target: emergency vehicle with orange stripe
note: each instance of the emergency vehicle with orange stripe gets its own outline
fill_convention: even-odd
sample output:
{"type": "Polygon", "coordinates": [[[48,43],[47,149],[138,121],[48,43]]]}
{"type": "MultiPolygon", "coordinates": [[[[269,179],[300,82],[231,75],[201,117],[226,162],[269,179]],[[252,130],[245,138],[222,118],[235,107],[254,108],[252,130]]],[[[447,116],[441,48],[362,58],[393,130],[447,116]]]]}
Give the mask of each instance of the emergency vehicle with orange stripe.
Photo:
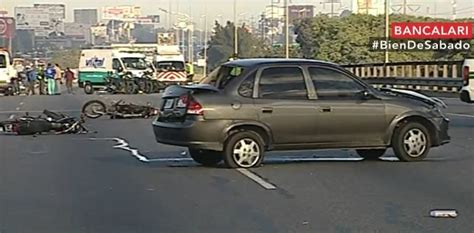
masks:
{"type": "Polygon", "coordinates": [[[154,59],[154,65],[157,71],[156,76],[157,80],[167,85],[174,84],[181,84],[187,82],[187,74],[185,68],[185,59],[179,50],[179,46],[175,45],[161,45],[157,47],[157,53],[154,59]]]}

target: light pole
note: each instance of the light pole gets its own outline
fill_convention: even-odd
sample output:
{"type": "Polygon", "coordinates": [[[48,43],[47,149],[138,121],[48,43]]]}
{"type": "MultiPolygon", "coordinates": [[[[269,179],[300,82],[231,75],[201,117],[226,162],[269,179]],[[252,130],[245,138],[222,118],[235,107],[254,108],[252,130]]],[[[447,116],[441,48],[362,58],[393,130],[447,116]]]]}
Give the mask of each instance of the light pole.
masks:
{"type": "Polygon", "coordinates": [[[285,16],[285,56],[287,60],[289,57],[289,13],[288,0],[284,0],[285,16]]]}
{"type": "MultiPolygon", "coordinates": [[[[385,12],[385,40],[388,40],[389,34],[389,0],[385,0],[384,2],[385,12]]],[[[384,52],[385,60],[384,58],[384,62],[386,65],[389,61],[389,55],[388,50],[387,48],[384,52]]]]}
{"type": "Polygon", "coordinates": [[[238,1],[234,0],[234,6],[233,10],[234,20],[233,19],[234,23],[234,58],[237,58],[238,54],[238,36],[237,19],[237,2],[238,1]]]}
{"type": "Polygon", "coordinates": [[[206,77],[207,73],[207,52],[208,34],[207,16],[208,15],[204,15],[204,55],[203,53],[204,60],[203,73],[203,77],[206,77]]]}

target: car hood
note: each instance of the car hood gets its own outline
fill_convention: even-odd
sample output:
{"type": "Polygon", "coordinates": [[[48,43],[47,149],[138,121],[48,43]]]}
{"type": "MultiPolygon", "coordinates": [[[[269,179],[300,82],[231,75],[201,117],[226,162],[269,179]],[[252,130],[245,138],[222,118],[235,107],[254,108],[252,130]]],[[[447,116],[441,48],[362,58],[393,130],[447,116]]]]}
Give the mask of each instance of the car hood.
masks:
{"type": "Polygon", "coordinates": [[[397,89],[387,88],[383,88],[379,90],[385,93],[402,97],[418,100],[433,106],[444,108],[448,107],[447,106],[441,99],[434,97],[430,97],[419,93],[414,91],[397,89]]]}

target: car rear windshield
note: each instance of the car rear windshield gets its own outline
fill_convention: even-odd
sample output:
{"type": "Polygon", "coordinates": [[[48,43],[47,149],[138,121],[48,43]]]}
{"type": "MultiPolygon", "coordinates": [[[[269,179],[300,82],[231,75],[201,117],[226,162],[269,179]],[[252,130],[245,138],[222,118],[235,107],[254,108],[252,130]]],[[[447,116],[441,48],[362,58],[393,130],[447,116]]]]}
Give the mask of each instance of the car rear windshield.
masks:
{"type": "Polygon", "coordinates": [[[232,80],[235,78],[240,76],[244,71],[244,67],[236,66],[220,66],[211,72],[201,83],[204,84],[209,84],[216,87],[221,90],[225,88],[230,82],[232,80]]]}
{"type": "Polygon", "coordinates": [[[5,55],[0,55],[0,68],[6,68],[7,64],[6,63],[6,59],[5,55]]]}

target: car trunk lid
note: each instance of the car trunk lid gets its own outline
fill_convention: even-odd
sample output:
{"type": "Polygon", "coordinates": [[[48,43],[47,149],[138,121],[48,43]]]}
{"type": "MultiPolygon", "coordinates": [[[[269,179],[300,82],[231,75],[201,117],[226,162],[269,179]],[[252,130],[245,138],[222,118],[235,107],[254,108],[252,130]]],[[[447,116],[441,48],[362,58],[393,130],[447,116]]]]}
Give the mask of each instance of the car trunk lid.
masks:
{"type": "Polygon", "coordinates": [[[207,84],[197,84],[195,85],[180,86],[176,85],[168,87],[163,94],[162,99],[162,104],[160,108],[160,114],[159,121],[174,122],[183,122],[187,115],[203,115],[203,109],[200,103],[195,100],[194,95],[205,92],[216,93],[220,91],[215,87],[211,85],[207,84]]]}

